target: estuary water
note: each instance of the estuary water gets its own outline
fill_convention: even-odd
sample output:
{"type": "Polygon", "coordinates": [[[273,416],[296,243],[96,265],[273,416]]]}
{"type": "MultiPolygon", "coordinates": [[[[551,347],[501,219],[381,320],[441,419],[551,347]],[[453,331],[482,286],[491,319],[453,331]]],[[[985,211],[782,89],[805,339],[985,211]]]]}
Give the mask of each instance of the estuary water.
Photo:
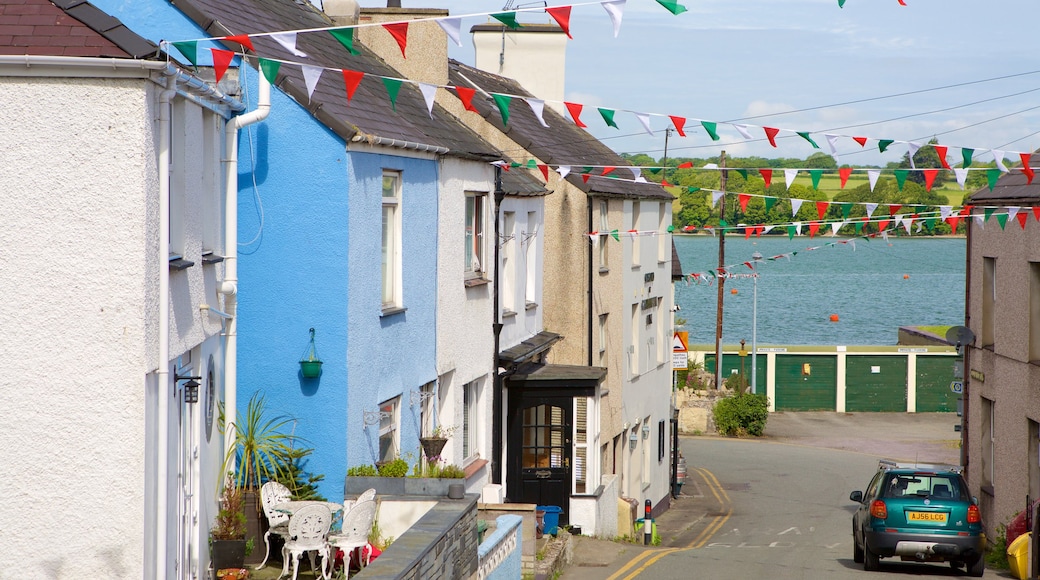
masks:
{"type": "MultiPolygon", "coordinates": [[[[964,321],[966,239],[962,238],[926,238],[854,239],[825,236],[808,237],[766,236],[760,238],[729,235],[725,241],[725,262],[736,277],[724,281],[723,344],[732,345],[743,339],[751,347],[755,278],[739,276],[753,272],[741,262],[750,261],[756,250],[764,256],[757,268],[757,345],[896,345],[899,326],[940,325],[961,325],[964,321]],[[797,252],[788,259],[770,257],[797,252]],[[837,315],[839,321],[831,322],[831,315],[837,315]]],[[[690,344],[715,344],[718,286],[712,279],[703,277],[700,284],[690,278],[675,284],[676,318],[685,318],[690,344]]],[[[683,272],[705,274],[719,265],[719,238],[703,234],[673,236],[683,272]]]]}

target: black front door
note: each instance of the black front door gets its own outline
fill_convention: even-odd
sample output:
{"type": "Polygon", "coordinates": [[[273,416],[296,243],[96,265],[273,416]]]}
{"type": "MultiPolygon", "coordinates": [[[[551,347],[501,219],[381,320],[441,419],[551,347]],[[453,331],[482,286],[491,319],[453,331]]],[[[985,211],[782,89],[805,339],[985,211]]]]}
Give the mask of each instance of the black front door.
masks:
{"type": "Polygon", "coordinates": [[[508,492],[510,501],[524,503],[558,506],[564,510],[559,519],[561,524],[568,523],[567,513],[571,482],[571,458],[573,397],[540,397],[536,399],[520,398],[520,405],[510,415],[509,463],[508,492]]]}

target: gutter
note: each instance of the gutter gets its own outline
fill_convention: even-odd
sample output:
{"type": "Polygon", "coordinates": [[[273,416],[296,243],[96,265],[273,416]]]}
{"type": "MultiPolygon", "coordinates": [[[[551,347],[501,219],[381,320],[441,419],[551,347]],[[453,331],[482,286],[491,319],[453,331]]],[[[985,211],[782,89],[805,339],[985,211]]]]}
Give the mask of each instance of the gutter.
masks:
{"type": "Polygon", "coordinates": [[[393,147],[410,150],[430,153],[440,155],[447,154],[450,150],[445,147],[401,140],[360,133],[357,133],[351,140],[352,142],[389,147],[393,147]]]}

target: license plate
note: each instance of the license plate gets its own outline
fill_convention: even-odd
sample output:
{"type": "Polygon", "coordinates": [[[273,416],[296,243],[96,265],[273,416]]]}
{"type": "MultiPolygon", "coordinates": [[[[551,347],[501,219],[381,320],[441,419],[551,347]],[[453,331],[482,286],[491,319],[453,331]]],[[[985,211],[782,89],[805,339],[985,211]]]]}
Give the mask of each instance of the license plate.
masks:
{"type": "Polygon", "coordinates": [[[931,512],[907,512],[907,521],[936,522],[945,523],[947,520],[947,513],[931,512]]]}

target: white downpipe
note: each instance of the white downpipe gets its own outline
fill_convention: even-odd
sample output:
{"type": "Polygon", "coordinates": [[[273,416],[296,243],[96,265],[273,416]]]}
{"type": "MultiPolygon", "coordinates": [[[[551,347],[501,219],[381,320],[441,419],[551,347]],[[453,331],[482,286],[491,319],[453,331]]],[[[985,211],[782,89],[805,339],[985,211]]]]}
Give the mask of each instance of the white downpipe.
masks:
{"type": "Polygon", "coordinates": [[[159,149],[158,162],[159,184],[159,238],[157,264],[159,271],[159,349],[157,379],[157,473],[155,571],[155,579],[160,580],[166,578],[168,549],[168,503],[167,498],[169,483],[168,463],[169,451],[169,368],[170,352],[169,329],[170,325],[169,316],[170,287],[169,282],[170,185],[171,147],[171,100],[177,93],[178,76],[172,75],[167,78],[167,87],[159,95],[159,149]]]}
{"type": "MultiPolygon", "coordinates": [[[[237,209],[238,185],[238,129],[264,120],[270,112],[270,84],[262,72],[257,70],[259,79],[258,105],[256,109],[233,118],[226,124],[224,168],[226,183],[224,279],[219,290],[225,295],[225,311],[228,316],[225,333],[225,364],[224,369],[225,391],[225,439],[224,446],[225,456],[234,448],[237,416],[237,275],[238,213],[237,209]]],[[[234,470],[233,464],[228,468],[234,470]]]]}

